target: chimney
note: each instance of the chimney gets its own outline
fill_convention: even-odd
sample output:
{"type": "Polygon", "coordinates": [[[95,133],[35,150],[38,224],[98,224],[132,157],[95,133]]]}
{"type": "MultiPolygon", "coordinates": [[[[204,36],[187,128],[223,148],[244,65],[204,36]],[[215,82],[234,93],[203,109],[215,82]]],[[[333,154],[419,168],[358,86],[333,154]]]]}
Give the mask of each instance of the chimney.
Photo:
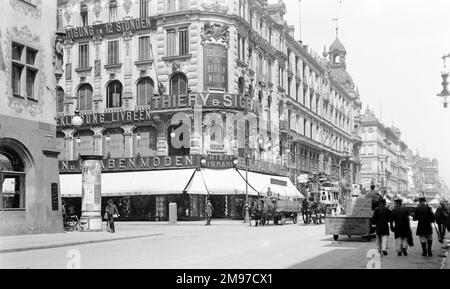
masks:
{"type": "Polygon", "coordinates": [[[293,25],[289,25],[288,28],[288,33],[291,37],[295,38],[295,26],[293,25]]]}

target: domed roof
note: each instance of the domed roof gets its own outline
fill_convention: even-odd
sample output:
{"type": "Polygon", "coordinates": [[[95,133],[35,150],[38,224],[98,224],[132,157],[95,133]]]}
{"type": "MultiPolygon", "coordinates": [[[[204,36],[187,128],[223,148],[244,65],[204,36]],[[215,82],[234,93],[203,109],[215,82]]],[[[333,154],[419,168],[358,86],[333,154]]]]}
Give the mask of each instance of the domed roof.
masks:
{"type": "Polygon", "coordinates": [[[348,88],[353,89],[355,85],[354,84],[353,80],[349,73],[344,69],[338,68],[333,68],[332,66],[331,71],[331,75],[333,79],[334,80],[339,84],[343,86],[348,88]]]}
{"type": "Polygon", "coordinates": [[[336,38],[334,42],[333,42],[329,48],[330,53],[331,52],[338,51],[342,52],[346,52],[346,50],[344,46],[336,36],[336,38]]]}

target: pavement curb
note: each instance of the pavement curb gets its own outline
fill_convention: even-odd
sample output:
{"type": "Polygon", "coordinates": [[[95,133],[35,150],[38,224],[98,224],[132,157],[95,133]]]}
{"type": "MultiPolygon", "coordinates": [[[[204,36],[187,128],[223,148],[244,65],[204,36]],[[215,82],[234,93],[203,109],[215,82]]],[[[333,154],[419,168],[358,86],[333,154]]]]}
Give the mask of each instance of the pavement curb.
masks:
{"type": "Polygon", "coordinates": [[[149,234],[136,236],[132,236],[112,238],[95,240],[81,241],[76,241],[67,243],[63,243],[48,245],[44,245],[28,247],[19,248],[7,249],[0,250],[0,254],[6,253],[26,251],[39,250],[53,248],[65,247],[77,245],[81,245],[98,243],[102,243],[115,241],[135,239],[165,235],[162,233],[152,233],[154,234],[149,234]]]}

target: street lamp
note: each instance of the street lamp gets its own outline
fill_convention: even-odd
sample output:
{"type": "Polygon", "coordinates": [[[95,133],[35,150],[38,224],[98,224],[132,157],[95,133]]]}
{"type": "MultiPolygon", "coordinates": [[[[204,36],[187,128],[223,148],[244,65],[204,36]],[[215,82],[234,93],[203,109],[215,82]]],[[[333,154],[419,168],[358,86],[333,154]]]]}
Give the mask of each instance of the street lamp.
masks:
{"type": "Polygon", "coordinates": [[[442,56],[443,62],[443,70],[441,74],[442,79],[443,81],[442,82],[443,90],[436,96],[442,97],[442,100],[444,108],[447,108],[448,106],[448,97],[450,96],[450,92],[448,90],[448,84],[449,84],[448,80],[449,74],[447,70],[446,63],[446,58],[450,57],[450,54],[449,54],[442,56]]]}
{"type": "Polygon", "coordinates": [[[77,127],[81,126],[83,123],[83,119],[80,115],[80,113],[78,109],[77,108],[74,112],[74,116],[72,118],[71,122],[72,126],[77,127]]]}

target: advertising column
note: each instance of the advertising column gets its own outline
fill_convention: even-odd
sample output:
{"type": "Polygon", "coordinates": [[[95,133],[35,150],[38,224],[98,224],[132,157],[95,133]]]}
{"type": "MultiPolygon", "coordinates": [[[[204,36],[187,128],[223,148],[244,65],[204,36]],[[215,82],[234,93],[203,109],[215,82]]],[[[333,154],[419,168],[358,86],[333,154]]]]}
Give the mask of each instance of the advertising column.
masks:
{"type": "Polygon", "coordinates": [[[81,166],[82,174],[82,209],[81,224],[87,224],[88,231],[101,231],[102,227],[101,208],[101,178],[102,160],[102,156],[92,155],[87,156],[81,156],[82,160],[81,166]]]}

